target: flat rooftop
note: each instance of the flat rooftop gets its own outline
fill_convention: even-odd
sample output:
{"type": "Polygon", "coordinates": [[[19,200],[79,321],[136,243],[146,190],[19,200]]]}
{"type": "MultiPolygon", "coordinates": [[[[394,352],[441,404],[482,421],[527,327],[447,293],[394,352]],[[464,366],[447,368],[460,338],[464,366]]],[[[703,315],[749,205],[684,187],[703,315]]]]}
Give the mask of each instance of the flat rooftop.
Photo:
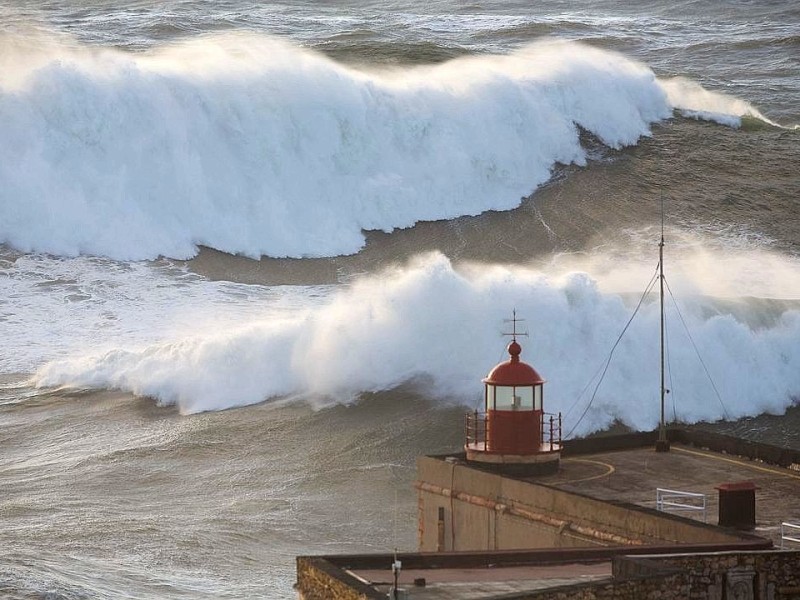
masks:
{"type": "MultiPolygon", "coordinates": [[[[479,568],[401,569],[398,587],[405,590],[408,598],[416,600],[474,600],[517,592],[523,592],[608,578],[612,575],[611,560],[601,562],[503,567],[479,568]],[[425,586],[414,585],[414,580],[425,578],[425,586]]],[[[352,569],[347,571],[383,594],[388,594],[392,587],[393,577],[391,569],[352,569]]]]}
{"type": "MultiPolygon", "coordinates": [[[[779,547],[781,522],[800,523],[800,471],[771,465],[759,461],[673,443],[670,452],[657,453],[651,448],[643,448],[588,454],[563,458],[558,474],[524,479],[608,501],[622,501],[656,509],[656,488],[662,488],[704,494],[706,498],[705,523],[718,525],[718,485],[725,483],[749,481],[756,485],[756,528],[752,533],[770,539],[779,547]]],[[[674,513],[687,518],[703,521],[703,511],[682,510],[674,513]]]]}

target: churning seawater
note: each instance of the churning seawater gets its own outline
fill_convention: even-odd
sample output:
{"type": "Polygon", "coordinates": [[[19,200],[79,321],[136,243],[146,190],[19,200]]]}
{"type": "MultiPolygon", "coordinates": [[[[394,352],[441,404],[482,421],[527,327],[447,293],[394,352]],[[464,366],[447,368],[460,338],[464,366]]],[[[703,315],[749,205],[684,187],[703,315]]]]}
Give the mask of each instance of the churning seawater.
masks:
{"type": "Polygon", "coordinates": [[[546,401],[579,436],[616,424],[652,429],[658,417],[658,307],[648,300],[618,347],[591,404],[597,377],[656,266],[661,199],[666,207],[670,416],[758,438],[799,448],[800,344],[800,177],[800,10],[794,3],[554,2],[273,2],[271,1],[1,2],[0,7],[0,353],[0,593],[10,598],[292,598],[295,554],[415,548],[414,456],[459,449],[463,410],[480,402],[481,377],[504,356],[503,321],[514,307],[527,321],[524,355],[548,379],[546,401]]]}

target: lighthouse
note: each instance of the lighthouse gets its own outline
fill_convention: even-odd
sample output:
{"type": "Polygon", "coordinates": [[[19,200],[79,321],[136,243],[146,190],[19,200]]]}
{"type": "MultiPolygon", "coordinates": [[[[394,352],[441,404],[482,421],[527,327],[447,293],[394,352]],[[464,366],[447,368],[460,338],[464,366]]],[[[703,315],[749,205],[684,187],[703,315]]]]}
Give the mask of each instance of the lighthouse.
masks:
{"type": "Polygon", "coordinates": [[[512,338],[507,348],[509,358],[494,367],[484,379],[484,413],[477,410],[467,413],[465,428],[465,447],[466,459],[470,462],[479,463],[502,472],[510,472],[527,475],[551,473],[558,470],[561,451],[561,415],[544,412],[544,379],[532,366],[521,360],[522,348],[517,338],[516,325],[519,321],[514,313],[512,338]]]}

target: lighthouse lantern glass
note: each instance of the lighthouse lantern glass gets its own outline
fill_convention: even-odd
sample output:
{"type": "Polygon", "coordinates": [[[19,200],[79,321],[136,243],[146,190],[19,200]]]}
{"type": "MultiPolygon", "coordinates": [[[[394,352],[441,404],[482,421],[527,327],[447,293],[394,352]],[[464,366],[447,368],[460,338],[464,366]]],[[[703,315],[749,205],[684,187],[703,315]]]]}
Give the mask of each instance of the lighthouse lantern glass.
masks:
{"type": "Polygon", "coordinates": [[[527,386],[487,386],[487,408],[490,410],[532,410],[534,406],[534,388],[527,386]]]}

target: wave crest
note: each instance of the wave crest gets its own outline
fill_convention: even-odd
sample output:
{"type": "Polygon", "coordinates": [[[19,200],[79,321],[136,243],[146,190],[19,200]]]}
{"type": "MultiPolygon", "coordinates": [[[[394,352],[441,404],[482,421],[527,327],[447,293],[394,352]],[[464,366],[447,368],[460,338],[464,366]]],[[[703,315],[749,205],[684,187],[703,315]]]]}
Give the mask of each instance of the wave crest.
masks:
{"type": "Polygon", "coordinates": [[[413,223],[512,208],[549,178],[554,163],[584,164],[586,156],[578,138],[581,127],[613,149],[636,143],[653,122],[669,117],[673,106],[709,111],[708,93],[698,86],[658,81],[649,68],[615,53],[569,42],[539,42],[507,55],[467,57],[432,66],[365,71],[343,66],[317,53],[259,34],[231,34],[208,36],[138,54],[80,46],[60,38],[23,40],[6,35],[1,40],[7,67],[0,80],[0,238],[17,249],[66,255],[91,254],[126,260],[193,256],[200,244],[238,255],[287,257],[331,256],[355,253],[364,245],[363,231],[400,229],[413,223]]]}
{"type": "Polygon", "coordinates": [[[94,254],[120,259],[193,256],[198,244],[249,256],[329,256],[357,252],[364,242],[362,230],[391,230],[418,222],[513,207],[547,178],[554,163],[584,163],[576,125],[586,128],[611,147],[634,144],[651,123],[671,114],[664,95],[649,69],[621,56],[571,43],[536,44],[510,55],[463,58],[434,66],[367,72],[345,67],[320,55],[265,36],[226,33],[139,54],[93,49],[52,41],[33,55],[17,47],[16,72],[1,83],[0,238],[18,249],[45,251],[61,255],[94,254]]]}
{"type": "MultiPolygon", "coordinates": [[[[595,279],[580,271],[551,278],[530,270],[488,266],[457,272],[447,259],[437,254],[420,258],[408,267],[361,279],[318,306],[293,317],[268,317],[221,332],[157,343],[138,349],[115,349],[105,354],[53,361],[41,367],[34,378],[38,386],[68,385],[73,387],[118,388],[178,406],[183,413],[225,409],[283,396],[299,396],[317,401],[346,402],[362,393],[393,389],[407,381],[424,381],[425,395],[476,406],[481,402],[481,376],[506,356],[500,328],[513,306],[527,321],[531,336],[523,340],[523,357],[547,378],[547,410],[566,412],[567,426],[572,428],[589,399],[580,392],[592,384],[632,310],[621,294],[601,291],[595,279]]],[[[777,304],[772,320],[763,318],[768,306],[753,299],[742,299],[738,312],[746,312],[749,301],[759,318],[754,325],[733,316],[722,302],[691,296],[680,308],[695,341],[690,343],[673,311],[669,313],[670,413],[687,422],[783,411],[800,393],[800,312],[777,304]],[[725,409],[717,401],[704,368],[715,378],[725,409]],[[704,357],[705,366],[695,356],[694,342],[704,357]]],[[[658,303],[646,304],[622,340],[592,406],[576,431],[581,434],[608,426],[615,418],[641,430],[654,427],[659,420],[658,355],[658,303]]]]}

